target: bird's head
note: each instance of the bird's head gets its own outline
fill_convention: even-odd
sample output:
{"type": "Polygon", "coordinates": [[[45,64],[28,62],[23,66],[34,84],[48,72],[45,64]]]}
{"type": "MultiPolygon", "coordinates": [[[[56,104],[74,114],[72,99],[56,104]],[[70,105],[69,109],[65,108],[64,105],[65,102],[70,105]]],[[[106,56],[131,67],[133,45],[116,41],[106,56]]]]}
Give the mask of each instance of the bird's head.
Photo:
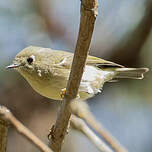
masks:
{"type": "Polygon", "coordinates": [[[33,46],[29,46],[18,53],[14,59],[12,64],[6,67],[8,69],[15,69],[26,78],[28,77],[39,76],[41,77],[42,73],[47,73],[50,65],[49,57],[48,54],[50,54],[51,50],[52,49],[46,50],[48,49],[44,48],[33,46]]]}

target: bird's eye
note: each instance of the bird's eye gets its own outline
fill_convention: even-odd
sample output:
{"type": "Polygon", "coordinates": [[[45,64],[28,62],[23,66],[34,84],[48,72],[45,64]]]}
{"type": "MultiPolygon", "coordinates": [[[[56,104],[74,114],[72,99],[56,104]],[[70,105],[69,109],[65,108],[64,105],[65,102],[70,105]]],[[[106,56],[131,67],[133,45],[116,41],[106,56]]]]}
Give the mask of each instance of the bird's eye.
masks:
{"type": "Polygon", "coordinates": [[[27,62],[30,64],[32,64],[32,63],[34,59],[32,57],[28,57],[30,58],[27,58],[27,62]]]}

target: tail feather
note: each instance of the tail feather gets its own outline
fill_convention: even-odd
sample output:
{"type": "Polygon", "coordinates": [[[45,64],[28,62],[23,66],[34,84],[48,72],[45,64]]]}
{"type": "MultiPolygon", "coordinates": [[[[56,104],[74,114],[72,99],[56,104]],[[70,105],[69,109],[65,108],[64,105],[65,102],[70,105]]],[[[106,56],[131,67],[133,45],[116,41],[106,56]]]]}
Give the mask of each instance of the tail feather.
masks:
{"type": "Polygon", "coordinates": [[[147,68],[118,68],[116,69],[117,73],[115,77],[116,78],[124,78],[139,79],[143,79],[144,77],[143,73],[144,75],[144,73],[149,71],[149,69],[147,68]]]}

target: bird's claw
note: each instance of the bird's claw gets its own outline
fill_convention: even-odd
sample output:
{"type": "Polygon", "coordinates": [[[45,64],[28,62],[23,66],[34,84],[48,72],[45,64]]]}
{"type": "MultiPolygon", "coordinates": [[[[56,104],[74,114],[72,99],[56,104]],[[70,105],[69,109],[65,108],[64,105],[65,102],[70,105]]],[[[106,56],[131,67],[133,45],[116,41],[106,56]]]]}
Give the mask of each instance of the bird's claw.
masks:
{"type": "Polygon", "coordinates": [[[61,89],[61,91],[60,95],[62,99],[63,99],[66,93],[66,88],[62,88],[64,89],[61,89]]]}

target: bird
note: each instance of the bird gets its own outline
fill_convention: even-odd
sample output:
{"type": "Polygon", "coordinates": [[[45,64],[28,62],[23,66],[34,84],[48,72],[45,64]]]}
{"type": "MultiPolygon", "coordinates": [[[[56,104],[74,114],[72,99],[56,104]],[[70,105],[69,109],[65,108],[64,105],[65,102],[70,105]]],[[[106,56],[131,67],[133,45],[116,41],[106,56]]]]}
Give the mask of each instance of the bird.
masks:
{"type": "MultiPolygon", "coordinates": [[[[73,57],[73,53],[67,52],[68,51],[56,50],[35,46],[29,46],[24,49],[17,54],[13,61],[13,64],[7,66],[7,69],[14,69],[18,71],[27,81],[36,92],[45,97],[56,100],[62,100],[62,93],[66,91],[66,86],[69,78],[73,57]]],[[[85,100],[92,97],[98,93],[100,93],[102,89],[105,82],[111,82],[122,78],[137,79],[144,79],[144,73],[148,72],[149,68],[128,68],[116,63],[112,62],[93,56],[88,55],[86,63],[80,84],[78,94],[78,98],[85,100]]]]}

